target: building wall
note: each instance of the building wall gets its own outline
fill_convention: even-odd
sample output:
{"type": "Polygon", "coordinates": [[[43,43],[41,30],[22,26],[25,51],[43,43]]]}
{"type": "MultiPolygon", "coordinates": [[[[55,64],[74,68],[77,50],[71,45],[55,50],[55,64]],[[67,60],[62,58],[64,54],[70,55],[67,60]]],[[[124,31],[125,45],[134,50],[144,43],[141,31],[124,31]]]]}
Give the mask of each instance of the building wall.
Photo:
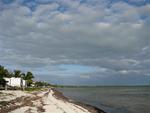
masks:
{"type": "Polygon", "coordinates": [[[25,80],[23,80],[20,78],[10,77],[12,78],[4,78],[7,82],[8,80],[7,85],[11,86],[15,87],[13,86],[21,87],[23,85],[25,88],[26,84],[25,80]]]}
{"type": "Polygon", "coordinates": [[[11,86],[11,79],[9,78],[3,78],[7,81],[7,85],[11,86]]]}
{"type": "Polygon", "coordinates": [[[22,80],[22,84],[25,88],[26,86],[26,81],[24,80],[22,80]]]}
{"type": "Polygon", "coordinates": [[[11,80],[11,86],[14,86],[21,87],[21,78],[10,78],[11,80]]]}

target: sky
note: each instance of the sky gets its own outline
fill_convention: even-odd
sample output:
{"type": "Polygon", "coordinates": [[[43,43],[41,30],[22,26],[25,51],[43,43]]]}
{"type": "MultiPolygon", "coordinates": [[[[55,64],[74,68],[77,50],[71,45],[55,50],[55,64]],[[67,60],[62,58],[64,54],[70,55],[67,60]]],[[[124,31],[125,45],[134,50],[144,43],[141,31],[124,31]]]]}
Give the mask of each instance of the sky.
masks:
{"type": "Polygon", "coordinates": [[[49,82],[53,84],[74,85],[150,85],[150,0],[0,0],[0,64],[11,70],[15,69],[19,69],[25,72],[29,70],[34,73],[36,80],[41,80],[49,82]]]}

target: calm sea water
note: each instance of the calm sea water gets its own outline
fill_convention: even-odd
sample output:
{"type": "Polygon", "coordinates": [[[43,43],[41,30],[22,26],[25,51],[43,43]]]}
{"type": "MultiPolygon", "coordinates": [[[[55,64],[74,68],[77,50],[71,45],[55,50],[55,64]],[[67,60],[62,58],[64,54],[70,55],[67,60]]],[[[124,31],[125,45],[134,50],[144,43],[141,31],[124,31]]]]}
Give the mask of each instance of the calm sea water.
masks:
{"type": "Polygon", "coordinates": [[[63,92],[65,96],[69,97],[74,100],[82,102],[96,106],[101,109],[102,109],[108,113],[150,113],[150,87],[146,87],[142,86],[144,87],[99,87],[81,88],[59,88],[59,90],[63,92]]]}

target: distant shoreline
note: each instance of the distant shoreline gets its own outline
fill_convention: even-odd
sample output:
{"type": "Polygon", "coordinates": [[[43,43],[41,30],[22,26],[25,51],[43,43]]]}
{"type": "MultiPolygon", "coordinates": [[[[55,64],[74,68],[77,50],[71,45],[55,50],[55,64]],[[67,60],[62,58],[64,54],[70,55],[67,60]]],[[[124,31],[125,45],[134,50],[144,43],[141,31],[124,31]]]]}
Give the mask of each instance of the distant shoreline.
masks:
{"type": "Polygon", "coordinates": [[[64,88],[62,87],[69,88],[87,88],[100,87],[150,87],[150,85],[108,85],[94,86],[83,86],[69,85],[53,85],[53,87],[58,88],[64,88]]]}

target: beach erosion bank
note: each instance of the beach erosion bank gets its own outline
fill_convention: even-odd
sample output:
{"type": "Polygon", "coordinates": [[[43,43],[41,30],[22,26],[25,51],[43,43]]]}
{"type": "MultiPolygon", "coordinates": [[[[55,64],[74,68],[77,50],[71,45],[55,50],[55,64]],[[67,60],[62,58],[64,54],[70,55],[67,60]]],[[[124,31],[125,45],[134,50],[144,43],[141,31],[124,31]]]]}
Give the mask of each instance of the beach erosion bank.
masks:
{"type": "Polygon", "coordinates": [[[24,91],[0,91],[0,113],[105,113],[104,111],[93,106],[89,105],[79,102],[77,102],[66,97],[60,92],[53,88],[52,88],[50,89],[49,89],[41,91],[29,92],[31,93],[24,91]]]}

